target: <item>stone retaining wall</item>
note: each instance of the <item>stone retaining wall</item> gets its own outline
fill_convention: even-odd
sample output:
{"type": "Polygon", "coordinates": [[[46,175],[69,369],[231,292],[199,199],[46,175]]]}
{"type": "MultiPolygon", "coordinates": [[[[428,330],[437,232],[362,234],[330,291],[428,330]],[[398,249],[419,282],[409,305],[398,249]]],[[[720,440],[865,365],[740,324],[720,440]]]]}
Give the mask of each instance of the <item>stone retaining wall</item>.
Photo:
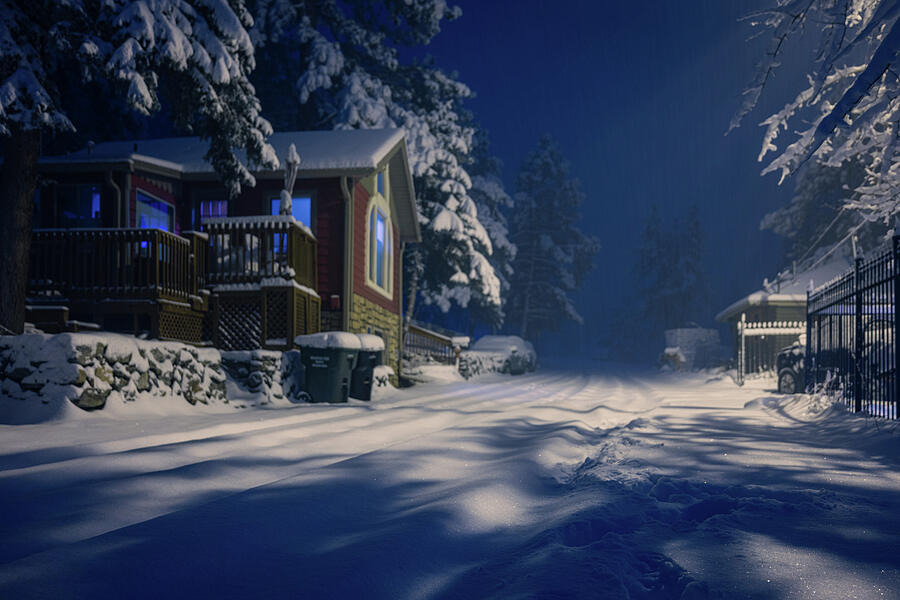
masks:
{"type": "Polygon", "coordinates": [[[273,351],[224,352],[173,342],[145,341],[122,335],[105,333],[66,333],[57,335],[35,334],[0,337],[0,393],[9,399],[49,401],[64,398],[87,410],[103,408],[109,402],[131,403],[141,397],[178,397],[192,404],[229,403],[229,397],[245,400],[249,397],[260,403],[284,398],[282,390],[282,353],[273,351]]]}

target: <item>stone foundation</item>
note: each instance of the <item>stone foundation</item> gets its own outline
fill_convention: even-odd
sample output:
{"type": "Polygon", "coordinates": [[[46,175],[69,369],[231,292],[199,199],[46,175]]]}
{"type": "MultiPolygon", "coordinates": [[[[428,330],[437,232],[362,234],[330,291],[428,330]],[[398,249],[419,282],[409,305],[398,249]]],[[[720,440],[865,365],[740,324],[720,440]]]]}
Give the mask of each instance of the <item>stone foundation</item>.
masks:
{"type": "Polygon", "coordinates": [[[400,373],[400,329],[401,323],[400,316],[378,305],[359,295],[354,294],[350,318],[349,330],[354,333],[369,333],[379,335],[385,340],[384,363],[393,368],[395,374],[391,379],[392,384],[397,385],[398,381],[396,373],[400,373]]]}

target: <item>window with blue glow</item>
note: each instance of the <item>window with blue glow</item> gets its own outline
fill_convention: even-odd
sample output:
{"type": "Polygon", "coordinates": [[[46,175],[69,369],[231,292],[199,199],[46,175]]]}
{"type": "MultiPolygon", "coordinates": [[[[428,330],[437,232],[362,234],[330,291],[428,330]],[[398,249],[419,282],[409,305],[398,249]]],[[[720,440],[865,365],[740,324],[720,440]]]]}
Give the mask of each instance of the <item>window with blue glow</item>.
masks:
{"type": "Polygon", "coordinates": [[[367,284],[391,298],[393,289],[392,282],[393,271],[392,256],[392,231],[390,219],[382,200],[374,200],[368,214],[367,227],[367,284]]]}
{"type": "Polygon", "coordinates": [[[200,214],[200,223],[203,223],[206,219],[220,217],[228,217],[228,200],[203,200],[199,202],[200,214]]]}
{"type": "Polygon", "coordinates": [[[384,216],[380,211],[375,211],[376,215],[376,233],[375,237],[376,243],[375,253],[376,257],[376,265],[375,280],[378,286],[384,287],[385,240],[386,232],[384,216]]]}
{"type": "Polygon", "coordinates": [[[138,190],[136,196],[136,226],[139,228],[154,228],[166,231],[174,231],[174,207],[167,203],[152,197],[138,190]]]}
{"type": "MultiPolygon", "coordinates": [[[[298,221],[304,224],[312,229],[311,209],[312,207],[311,198],[307,196],[294,196],[292,199],[292,216],[298,221]]],[[[276,215],[280,214],[280,198],[271,198],[271,214],[276,215]]]]}

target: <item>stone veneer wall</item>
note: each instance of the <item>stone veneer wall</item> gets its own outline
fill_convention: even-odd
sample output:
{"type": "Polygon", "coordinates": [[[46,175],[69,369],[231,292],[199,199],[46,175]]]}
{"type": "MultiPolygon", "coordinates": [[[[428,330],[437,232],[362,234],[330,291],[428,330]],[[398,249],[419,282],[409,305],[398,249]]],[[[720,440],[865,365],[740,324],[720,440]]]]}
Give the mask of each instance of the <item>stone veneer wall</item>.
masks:
{"type": "Polygon", "coordinates": [[[342,312],[339,310],[328,310],[322,309],[320,313],[320,327],[321,331],[339,331],[342,327],[342,312]]]}
{"type": "Polygon", "coordinates": [[[400,344],[399,333],[401,321],[400,316],[372,302],[360,295],[354,293],[352,308],[350,314],[350,331],[354,333],[373,333],[377,330],[385,335],[385,346],[384,363],[394,369],[395,374],[391,380],[394,385],[398,384],[397,376],[400,372],[400,344]]]}

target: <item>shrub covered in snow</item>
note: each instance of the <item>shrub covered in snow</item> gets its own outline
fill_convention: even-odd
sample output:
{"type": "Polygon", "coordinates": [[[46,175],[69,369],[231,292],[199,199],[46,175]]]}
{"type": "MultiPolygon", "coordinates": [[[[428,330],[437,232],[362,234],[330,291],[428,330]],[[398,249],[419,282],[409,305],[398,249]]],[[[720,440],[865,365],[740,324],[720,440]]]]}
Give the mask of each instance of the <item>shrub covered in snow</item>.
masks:
{"type": "Polygon", "coordinates": [[[532,344],[517,336],[498,336],[491,335],[483,337],[476,341],[470,350],[461,353],[459,369],[461,375],[467,379],[480,374],[493,372],[500,373],[506,373],[516,375],[535,370],[537,366],[537,355],[532,344]]]}

